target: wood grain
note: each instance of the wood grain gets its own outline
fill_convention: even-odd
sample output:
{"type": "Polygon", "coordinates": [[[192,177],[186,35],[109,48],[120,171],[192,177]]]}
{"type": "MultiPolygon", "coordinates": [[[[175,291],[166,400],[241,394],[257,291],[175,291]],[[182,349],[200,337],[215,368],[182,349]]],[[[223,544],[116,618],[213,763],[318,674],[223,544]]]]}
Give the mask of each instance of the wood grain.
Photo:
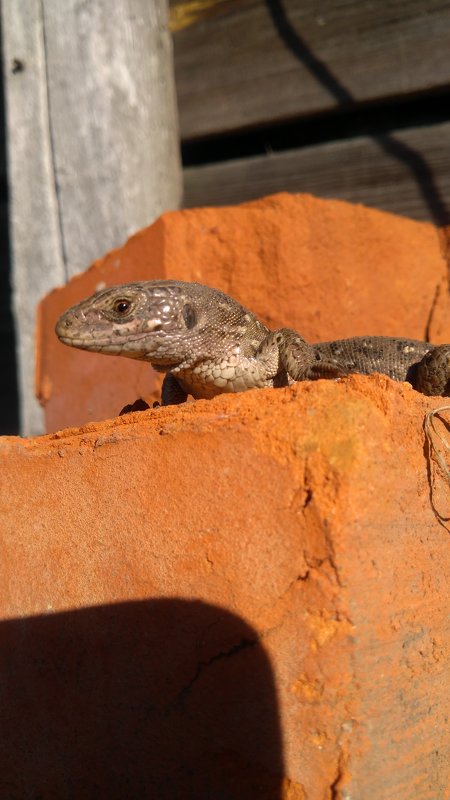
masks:
{"type": "Polygon", "coordinates": [[[241,202],[279,191],[304,192],[324,197],[345,199],[422,220],[430,220],[441,225],[450,223],[450,123],[398,131],[378,137],[363,137],[250,158],[184,169],[185,192],[184,205],[188,207],[207,205],[224,205],[241,202]]]}
{"type": "Polygon", "coordinates": [[[7,117],[10,231],[13,261],[12,282],[20,388],[22,430],[29,435],[43,431],[42,412],[34,397],[34,355],[35,307],[41,296],[55,286],[64,282],[66,276],[53,165],[47,94],[45,48],[42,32],[41,4],[36,0],[25,5],[6,0],[2,4],[3,48],[7,117]]]}
{"type": "Polygon", "coordinates": [[[186,140],[348,106],[353,104],[414,94],[450,84],[450,5],[439,0],[392,0],[388,4],[368,0],[324,0],[319,5],[313,0],[234,0],[199,2],[172,0],[171,10],[174,32],[175,66],[182,138],[186,140]]]}
{"type": "Polygon", "coordinates": [[[7,115],[15,317],[17,321],[23,432],[29,434],[42,431],[41,413],[34,399],[33,378],[35,307],[41,296],[126,239],[130,233],[152,222],[163,210],[177,207],[181,196],[181,177],[171,41],[167,26],[167,0],[149,3],[145,0],[115,0],[113,14],[109,0],[81,3],[75,0],[30,0],[26,3],[4,0],[2,8],[7,115]]]}
{"type": "Polygon", "coordinates": [[[149,3],[145,0],[115,2],[113,15],[110,0],[98,0],[94,3],[80,3],[76,0],[46,0],[44,16],[49,102],[56,179],[63,227],[64,243],[69,275],[81,269],[111,248],[120,244],[134,231],[150,223],[164,209],[177,207],[181,191],[178,154],[178,135],[172,67],[171,41],[166,27],[167,9],[165,0],[149,3]]]}

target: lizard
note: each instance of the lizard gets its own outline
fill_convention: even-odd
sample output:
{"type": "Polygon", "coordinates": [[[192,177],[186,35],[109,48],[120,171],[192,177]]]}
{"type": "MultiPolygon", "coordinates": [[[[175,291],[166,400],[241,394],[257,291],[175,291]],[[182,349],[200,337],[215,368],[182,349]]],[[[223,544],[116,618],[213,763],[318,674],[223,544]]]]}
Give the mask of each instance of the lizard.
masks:
{"type": "Polygon", "coordinates": [[[250,311],[221,291],[201,284],[174,280],[153,280],[125,284],[103,289],[64,312],[57,321],[56,334],[64,344],[89,351],[122,356],[150,362],[154,369],[165,374],[161,395],[161,405],[182,404],[190,394],[196,399],[208,399],[225,392],[238,392],[253,388],[289,386],[296,381],[339,378],[350,373],[382,373],[397,381],[407,381],[417,390],[427,395],[450,395],[450,344],[436,346],[421,340],[376,336],[359,337],[310,344],[295,330],[284,328],[271,331],[250,311]]]}

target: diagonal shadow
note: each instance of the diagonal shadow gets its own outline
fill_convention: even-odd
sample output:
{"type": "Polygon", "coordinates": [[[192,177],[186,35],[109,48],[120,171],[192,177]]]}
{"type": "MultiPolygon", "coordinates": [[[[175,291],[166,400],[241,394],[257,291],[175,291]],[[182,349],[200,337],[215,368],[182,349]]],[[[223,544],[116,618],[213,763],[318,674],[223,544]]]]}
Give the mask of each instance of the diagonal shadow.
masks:
{"type": "MultiPolygon", "coordinates": [[[[348,90],[332,73],[327,65],[314,54],[306,42],[291,25],[281,0],[266,0],[266,4],[271,16],[274,26],[280,37],[293,54],[311,73],[338,103],[342,107],[353,107],[357,105],[352,95],[348,90]]],[[[450,224],[450,211],[435,181],[433,172],[425,158],[413,148],[397,139],[389,133],[371,135],[372,140],[386,153],[406,165],[413,176],[428,208],[433,222],[438,226],[444,226],[450,224]]]]}

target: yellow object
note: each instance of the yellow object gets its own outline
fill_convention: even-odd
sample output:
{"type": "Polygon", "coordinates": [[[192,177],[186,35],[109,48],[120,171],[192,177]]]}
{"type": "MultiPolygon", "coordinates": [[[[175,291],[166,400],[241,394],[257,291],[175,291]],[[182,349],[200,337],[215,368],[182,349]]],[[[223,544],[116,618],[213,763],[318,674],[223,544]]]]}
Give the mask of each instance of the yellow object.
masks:
{"type": "Polygon", "coordinates": [[[208,15],[213,7],[222,4],[228,0],[183,0],[175,5],[171,6],[169,14],[169,28],[172,33],[183,29],[193,24],[208,15]]]}

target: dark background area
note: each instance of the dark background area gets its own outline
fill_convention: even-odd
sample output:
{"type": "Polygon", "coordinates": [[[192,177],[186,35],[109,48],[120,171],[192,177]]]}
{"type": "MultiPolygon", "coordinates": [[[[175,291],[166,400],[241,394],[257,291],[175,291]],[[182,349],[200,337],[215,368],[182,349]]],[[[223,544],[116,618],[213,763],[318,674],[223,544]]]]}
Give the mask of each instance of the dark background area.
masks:
{"type": "Polygon", "coordinates": [[[4,92],[2,83],[0,87],[0,260],[0,372],[2,387],[0,393],[0,434],[17,434],[19,427],[19,404],[17,378],[17,367],[15,347],[15,333],[12,309],[11,278],[11,258],[8,228],[8,196],[6,142],[4,92]]]}

